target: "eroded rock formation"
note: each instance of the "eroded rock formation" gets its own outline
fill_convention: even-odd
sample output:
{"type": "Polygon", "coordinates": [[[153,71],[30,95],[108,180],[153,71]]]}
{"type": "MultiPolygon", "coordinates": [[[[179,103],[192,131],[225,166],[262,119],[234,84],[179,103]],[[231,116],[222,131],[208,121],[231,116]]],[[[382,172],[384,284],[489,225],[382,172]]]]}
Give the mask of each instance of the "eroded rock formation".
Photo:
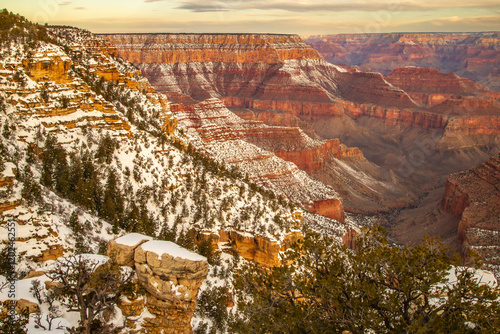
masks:
{"type": "Polygon", "coordinates": [[[209,99],[199,104],[187,106],[180,105],[172,106],[172,110],[178,121],[180,127],[185,129],[190,136],[193,144],[216,159],[237,166],[254,180],[297,202],[301,203],[307,208],[315,201],[330,199],[337,199],[336,210],[332,210],[329,217],[343,222],[343,209],[342,204],[336,192],[331,188],[311,178],[294,164],[279,158],[274,152],[290,149],[290,145],[296,145],[300,149],[306,150],[318,148],[326,143],[312,139],[303,133],[297,128],[271,127],[254,121],[247,121],[240,118],[226,108],[219,99],[209,99]]]}
{"type": "Polygon", "coordinates": [[[166,93],[171,100],[184,103],[203,100],[213,97],[228,99],[223,101],[230,107],[242,106],[258,109],[278,110],[304,114],[313,109],[332,109],[330,105],[340,99],[348,99],[360,103],[373,103],[389,106],[412,107],[413,103],[403,91],[390,85],[378,73],[349,72],[325,62],[320,54],[306,44],[297,35],[271,35],[249,34],[236,35],[182,34],[161,34],[135,35],[121,34],[117,35],[101,35],[119,55],[135,64],[150,81],[156,90],[166,93]]]}
{"type": "MultiPolygon", "coordinates": [[[[205,257],[189,251],[171,242],[165,241],[154,241],[148,236],[132,233],[114,240],[108,246],[108,255],[120,265],[133,266],[136,272],[138,283],[142,285],[146,291],[145,299],[139,298],[135,300],[121,302],[119,306],[123,313],[136,316],[143,312],[144,306],[155,317],[145,317],[140,333],[176,333],[192,333],[191,320],[196,304],[196,297],[198,290],[208,273],[208,264],[205,257]]],[[[134,324],[127,324],[134,329],[134,324]]]]}
{"type": "Polygon", "coordinates": [[[470,248],[479,253],[487,264],[498,270],[500,266],[499,256],[500,250],[500,155],[496,155],[484,163],[464,172],[451,175],[446,182],[445,193],[441,202],[444,209],[460,219],[458,230],[458,240],[465,249],[470,248]]]}

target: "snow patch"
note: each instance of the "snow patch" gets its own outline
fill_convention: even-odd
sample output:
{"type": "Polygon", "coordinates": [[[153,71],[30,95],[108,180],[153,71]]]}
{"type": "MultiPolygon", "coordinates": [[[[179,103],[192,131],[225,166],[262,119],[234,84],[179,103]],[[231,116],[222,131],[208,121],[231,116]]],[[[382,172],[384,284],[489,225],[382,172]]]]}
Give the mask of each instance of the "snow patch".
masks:
{"type": "Polygon", "coordinates": [[[117,244],[125,245],[126,246],[133,247],[139,245],[142,241],[146,240],[151,241],[154,239],[152,237],[148,236],[138,233],[131,233],[126,235],[125,235],[114,240],[117,244]]]}
{"type": "Polygon", "coordinates": [[[194,261],[207,261],[207,258],[181,247],[173,242],[155,240],[157,241],[149,241],[145,243],[140,246],[144,251],[148,252],[152,252],[158,255],[159,260],[163,254],[167,254],[172,256],[175,258],[180,258],[189,260],[194,261]]]}

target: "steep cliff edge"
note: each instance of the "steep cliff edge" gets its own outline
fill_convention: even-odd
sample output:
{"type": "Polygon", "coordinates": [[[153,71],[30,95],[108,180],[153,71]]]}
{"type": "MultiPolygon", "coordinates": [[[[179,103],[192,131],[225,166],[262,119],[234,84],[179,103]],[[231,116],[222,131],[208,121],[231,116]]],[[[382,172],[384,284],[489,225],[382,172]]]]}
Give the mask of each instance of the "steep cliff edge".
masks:
{"type": "Polygon", "coordinates": [[[458,230],[458,240],[464,249],[471,248],[480,254],[487,264],[498,270],[500,266],[499,256],[500,252],[500,244],[499,240],[500,230],[500,154],[493,157],[484,163],[464,172],[451,175],[446,182],[445,193],[441,202],[444,209],[460,219],[458,230]]]}

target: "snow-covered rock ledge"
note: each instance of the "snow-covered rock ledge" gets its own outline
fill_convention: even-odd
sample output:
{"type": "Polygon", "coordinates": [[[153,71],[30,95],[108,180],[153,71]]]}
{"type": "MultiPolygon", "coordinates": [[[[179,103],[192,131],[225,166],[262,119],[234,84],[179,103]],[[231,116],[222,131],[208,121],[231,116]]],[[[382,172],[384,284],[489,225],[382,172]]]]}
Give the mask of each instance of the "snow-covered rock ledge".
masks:
{"type": "Polygon", "coordinates": [[[108,246],[108,255],[121,266],[129,266],[135,268],[138,281],[146,291],[146,300],[145,305],[148,311],[153,316],[144,319],[142,326],[149,333],[192,333],[191,320],[196,304],[196,295],[208,273],[208,263],[206,258],[181,247],[171,242],[154,240],[150,237],[136,233],[132,233],[111,241],[108,246]]]}

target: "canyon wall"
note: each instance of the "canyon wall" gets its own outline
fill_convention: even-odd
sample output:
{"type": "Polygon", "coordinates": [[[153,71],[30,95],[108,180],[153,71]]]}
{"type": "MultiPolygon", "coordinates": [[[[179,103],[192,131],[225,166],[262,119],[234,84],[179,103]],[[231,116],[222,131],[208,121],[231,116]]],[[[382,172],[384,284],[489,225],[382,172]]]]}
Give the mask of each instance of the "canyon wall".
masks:
{"type": "MultiPolygon", "coordinates": [[[[271,127],[255,121],[243,120],[227,109],[221,101],[216,99],[209,99],[201,103],[189,106],[179,105],[173,105],[171,109],[178,120],[178,125],[190,136],[190,140],[193,145],[213,158],[238,167],[244,172],[248,174],[250,179],[275,191],[301,204],[306,208],[312,206],[315,202],[330,199],[337,199],[330,203],[329,217],[344,222],[344,216],[342,203],[334,189],[311,178],[294,163],[281,159],[275,152],[290,151],[319,152],[330,144],[326,142],[312,139],[296,128],[271,127]]],[[[309,162],[300,160],[305,157],[298,154],[290,158],[303,165],[309,162]]],[[[320,168],[319,163],[313,163],[321,159],[320,155],[309,164],[311,168],[320,168]]],[[[339,146],[339,155],[341,150],[339,146]]]]}
{"type": "Polygon", "coordinates": [[[120,56],[136,65],[158,91],[165,92],[175,102],[201,101],[210,97],[224,98],[228,97],[245,98],[257,102],[264,101],[261,108],[273,103],[283,103],[272,110],[292,111],[298,108],[326,108],[323,104],[329,104],[340,99],[350,99],[359,103],[376,103],[381,105],[410,107],[415,105],[403,91],[388,84],[381,75],[375,73],[351,72],[325,62],[321,55],[295,35],[277,35],[243,34],[239,35],[177,34],[115,34],[116,35],[100,35],[120,56]]]}
{"type": "Polygon", "coordinates": [[[460,219],[458,230],[458,240],[466,252],[469,248],[480,254],[487,264],[497,271],[500,269],[500,263],[499,259],[500,247],[500,155],[496,155],[484,163],[464,172],[451,175],[446,182],[445,193],[442,199],[441,204],[444,209],[460,219]]]}
{"type": "MultiPolygon", "coordinates": [[[[486,155],[494,153],[498,135],[498,97],[482,86],[454,75],[426,69],[401,69],[386,77],[379,73],[362,71],[356,68],[343,68],[326,62],[321,55],[295,35],[223,34],[109,34],[99,36],[120,56],[134,63],[157,90],[166,94],[171,101],[194,107],[173,107],[183,111],[180,117],[189,120],[204,144],[229,138],[241,154],[249,148],[240,148],[249,143],[272,154],[263,154],[252,149],[246,154],[254,158],[228,156],[227,152],[216,154],[249,169],[255,169],[256,163],[280,158],[295,163],[295,168],[305,171],[315,179],[332,187],[343,196],[351,211],[372,212],[408,205],[415,200],[423,181],[430,185],[432,177],[460,170],[464,165],[457,166],[448,159],[449,155],[464,154],[469,156],[465,168],[477,163],[486,155]],[[238,125],[198,126],[195,114],[207,104],[198,102],[214,98],[221,100],[229,109],[248,121],[260,121],[275,128],[256,127],[254,123],[237,121],[238,125]],[[401,165],[413,161],[415,143],[430,141],[433,151],[424,153],[424,163],[412,169],[412,177],[399,171],[401,165]],[[312,144],[307,138],[327,140],[312,144]],[[403,138],[408,131],[412,133],[411,141],[403,138]],[[441,170],[446,159],[447,170],[441,170]],[[187,110],[192,116],[186,117],[187,110]]],[[[255,178],[263,184],[296,184],[290,180],[282,183],[281,178],[296,178],[295,170],[284,166],[278,169],[262,168],[255,178]]],[[[327,198],[306,195],[294,196],[306,204],[308,198],[329,202],[327,198]]],[[[313,208],[313,201],[304,207],[313,208]]],[[[304,192],[295,187],[294,193],[304,192]]]]}
{"type": "Polygon", "coordinates": [[[458,75],[480,83],[496,91],[500,91],[500,32],[479,32],[477,33],[393,33],[371,34],[343,34],[305,37],[305,41],[322,54],[326,60],[334,64],[354,65],[363,70],[376,71],[385,75],[397,68],[411,66],[434,68],[446,73],[454,72],[458,75]]]}

